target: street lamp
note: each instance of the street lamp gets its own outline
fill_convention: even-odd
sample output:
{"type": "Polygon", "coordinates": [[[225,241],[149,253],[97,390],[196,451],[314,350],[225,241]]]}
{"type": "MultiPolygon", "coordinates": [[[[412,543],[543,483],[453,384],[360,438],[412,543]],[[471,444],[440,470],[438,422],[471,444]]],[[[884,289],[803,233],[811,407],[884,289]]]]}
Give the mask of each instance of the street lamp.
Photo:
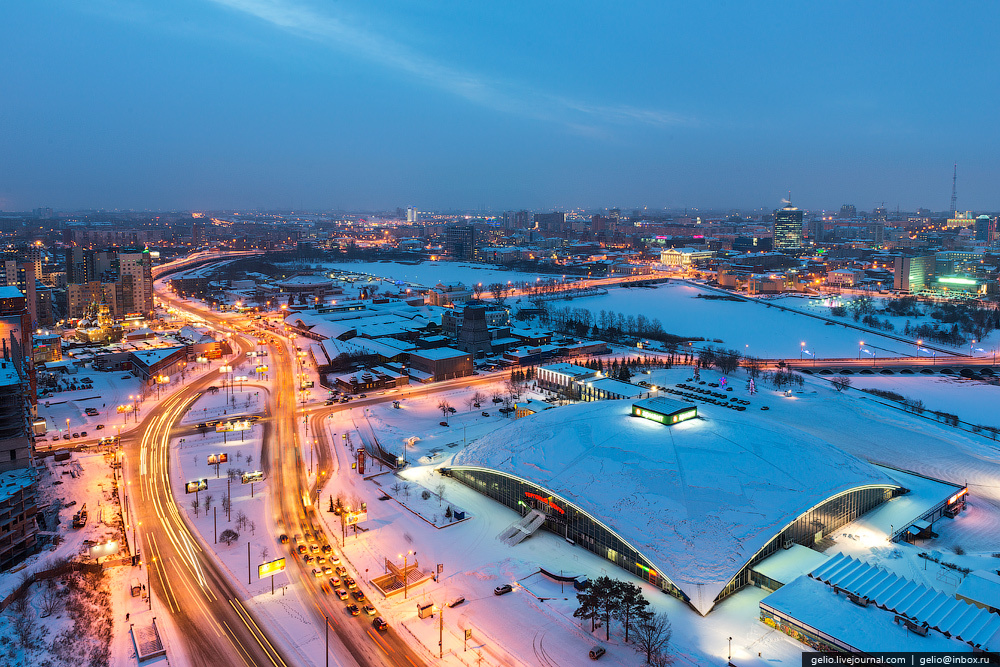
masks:
{"type": "Polygon", "coordinates": [[[864,345],[864,341],[859,341],[859,346],[858,359],[860,362],[861,358],[861,353],[864,345]]]}
{"type": "Polygon", "coordinates": [[[805,343],[804,341],[800,343],[800,360],[804,359],[803,358],[803,352],[805,343]]]}

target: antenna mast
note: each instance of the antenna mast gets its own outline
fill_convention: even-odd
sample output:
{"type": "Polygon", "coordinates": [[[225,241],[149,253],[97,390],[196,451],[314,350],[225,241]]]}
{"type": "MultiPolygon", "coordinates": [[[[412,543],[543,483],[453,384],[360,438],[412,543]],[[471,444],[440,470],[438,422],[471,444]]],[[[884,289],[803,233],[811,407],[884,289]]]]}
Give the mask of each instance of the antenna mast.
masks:
{"type": "Polygon", "coordinates": [[[950,204],[952,213],[957,212],[957,192],[956,188],[957,182],[957,163],[955,163],[953,173],[953,185],[951,199],[951,204],[950,204]]]}

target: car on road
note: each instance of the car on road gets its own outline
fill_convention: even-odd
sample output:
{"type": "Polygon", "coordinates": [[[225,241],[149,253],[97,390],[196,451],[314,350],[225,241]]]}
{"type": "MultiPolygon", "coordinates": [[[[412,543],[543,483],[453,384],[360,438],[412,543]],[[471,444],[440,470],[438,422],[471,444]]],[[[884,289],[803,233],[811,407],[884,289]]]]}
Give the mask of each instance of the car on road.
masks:
{"type": "Polygon", "coordinates": [[[590,659],[595,660],[599,659],[606,653],[606,649],[601,646],[597,646],[589,651],[589,655],[590,659]]]}
{"type": "Polygon", "coordinates": [[[87,437],[88,433],[85,431],[81,431],[81,437],[87,437]]]}
{"type": "Polygon", "coordinates": [[[287,535],[282,533],[279,537],[279,539],[280,543],[284,544],[288,543],[289,539],[287,535]]]}
{"type": "Polygon", "coordinates": [[[341,584],[341,580],[338,576],[334,576],[330,578],[329,582],[331,586],[335,587],[339,587],[341,584]]]}
{"type": "Polygon", "coordinates": [[[357,397],[360,399],[364,399],[367,398],[366,394],[361,394],[357,397]]]}
{"type": "Polygon", "coordinates": [[[443,427],[447,427],[449,426],[448,422],[442,421],[438,423],[443,427]]]}
{"type": "Polygon", "coordinates": [[[102,430],[106,427],[105,426],[104,424],[98,424],[97,426],[96,424],[95,430],[102,430]]]}
{"type": "Polygon", "coordinates": [[[353,590],[353,597],[359,602],[364,602],[366,599],[364,592],[359,589],[353,590]]]}
{"type": "Polygon", "coordinates": [[[63,439],[65,440],[69,440],[71,439],[71,435],[68,433],[67,433],[63,435],[63,439]]]}
{"type": "Polygon", "coordinates": [[[108,437],[104,437],[99,440],[99,445],[111,445],[115,443],[115,437],[110,436],[108,437]]]}
{"type": "Polygon", "coordinates": [[[318,568],[314,568],[312,571],[313,576],[316,578],[320,578],[324,575],[322,570],[318,568]]]}
{"type": "MultiPolygon", "coordinates": [[[[324,553],[329,553],[333,550],[332,549],[331,545],[327,544],[325,544],[321,547],[321,551],[324,553]]],[[[334,562],[332,558],[330,562],[334,562]]],[[[338,561],[336,562],[339,562],[339,558],[338,561]]]]}
{"type": "Polygon", "coordinates": [[[340,600],[345,600],[348,598],[348,594],[346,590],[342,588],[338,589],[337,588],[336,594],[340,600]]]}
{"type": "Polygon", "coordinates": [[[307,549],[306,549],[305,545],[299,544],[296,548],[297,553],[302,554],[306,554],[307,549]]]}
{"type": "Polygon", "coordinates": [[[98,410],[97,409],[92,407],[89,407],[85,409],[85,413],[89,416],[98,416],[99,414],[98,410]]]}
{"type": "Polygon", "coordinates": [[[484,417],[488,417],[490,416],[488,412],[484,411],[480,414],[484,417]]]}
{"type": "Polygon", "coordinates": [[[303,538],[301,534],[295,534],[294,537],[294,541],[296,544],[300,544],[303,542],[303,538]]]}
{"type": "Polygon", "coordinates": [[[323,567],[323,570],[324,574],[329,575],[327,576],[332,575],[333,571],[332,567],[328,565],[327,565],[323,567]]]}
{"type": "Polygon", "coordinates": [[[339,557],[335,555],[331,555],[329,558],[329,562],[334,565],[338,565],[341,563],[341,559],[339,557]]]}
{"type": "Polygon", "coordinates": [[[363,610],[367,615],[371,616],[375,615],[376,611],[374,607],[370,604],[366,604],[363,606],[363,610]]]}
{"type": "Polygon", "coordinates": [[[357,586],[356,582],[352,577],[348,576],[343,576],[344,582],[349,589],[353,589],[357,586]]]}
{"type": "Polygon", "coordinates": [[[314,558],[314,557],[308,554],[304,554],[303,557],[303,562],[308,564],[309,563],[313,562],[314,558]]]}
{"type": "Polygon", "coordinates": [[[72,438],[78,438],[80,437],[80,433],[76,432],[72,434],[72,438]]]}
{"type": "Polygon", "coordinates": [[[335,568],[337,575],[342,576],[340,577],[346,576],[347,572],[345,567],[341,565],[339,565],[335,568]]]}
{"type": "Polygon", "coordinates": [[[361,613],[359,607],[355,604],[348,604],[347,609],[352,616],[357,616],[361,613]]]}
{"type": "Polygon", "coordinates": [[[314,553],[318,551],[319,551],[319,545],[315,543],[311,543],[309,546],[309,550],[314,553]]]}
{"type": "Polygon", "coordinates": [[[508,584],[503,585],[499,586],[494,589],[494,595],[499,596],[509,593],[513,591],[512,585],[508,584]]]}
{"type": "Polygon", "coordinates": [[[376,617],[372,622],[373,627],[378,631],[385,631],[388,626],[385,620],[381,617],[376,617]]]}

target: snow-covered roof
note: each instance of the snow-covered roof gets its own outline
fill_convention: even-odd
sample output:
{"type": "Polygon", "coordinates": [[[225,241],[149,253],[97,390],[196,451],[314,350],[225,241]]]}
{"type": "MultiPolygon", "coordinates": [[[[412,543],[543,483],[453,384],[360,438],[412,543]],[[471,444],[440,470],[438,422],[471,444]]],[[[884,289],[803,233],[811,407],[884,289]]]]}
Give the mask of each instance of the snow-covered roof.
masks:
{"type": "Polygon", "coordinates": [[[991,572],[983,570],[977,570],[968,574],[963,580],[956,591],[957,595],[983,604],[995,609],[1000,609],[1000,576],[991,572]]]}
{"type": "Polygon", "coordinates": [[[700,417],[669,427],[630,415],[632,401],[620,400],[576,404],[538,413],[500,428],[474,442],[455,456],[452,465],[497,470],[529,481],[598,519],[641,553],[691,599],[696,609],[706,614],[723,588],[763,546],[803,513],[835,495],[865,485],[899,486],[882,470],[808,434],[750,413],[734,413],[718,406],[699,406],[700,417]]]}

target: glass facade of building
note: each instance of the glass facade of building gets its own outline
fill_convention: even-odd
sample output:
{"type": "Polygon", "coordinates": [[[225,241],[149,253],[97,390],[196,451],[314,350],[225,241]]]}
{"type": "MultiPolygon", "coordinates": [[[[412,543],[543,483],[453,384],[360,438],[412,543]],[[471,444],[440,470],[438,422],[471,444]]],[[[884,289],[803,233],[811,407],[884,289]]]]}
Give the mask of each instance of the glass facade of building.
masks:
{"type": "MultiPolygon", "coordinates": [[[[523,515],[535,509],[547,516],[543,527],[583,547],[684,601],[689,601],[688,597],[649,560],[596,518],[544,488],[508,474],[476,467],[455,467],[441,471],[523,515]]],[[[714,601],[720,601],[750,582],[751,567],[790,542],[810,547],[829,533],[852,521],[900,492],[900,487],[874,485],[857,488],[834,496],[801,515],[771,540],[740,569],[714,601]]]]}

